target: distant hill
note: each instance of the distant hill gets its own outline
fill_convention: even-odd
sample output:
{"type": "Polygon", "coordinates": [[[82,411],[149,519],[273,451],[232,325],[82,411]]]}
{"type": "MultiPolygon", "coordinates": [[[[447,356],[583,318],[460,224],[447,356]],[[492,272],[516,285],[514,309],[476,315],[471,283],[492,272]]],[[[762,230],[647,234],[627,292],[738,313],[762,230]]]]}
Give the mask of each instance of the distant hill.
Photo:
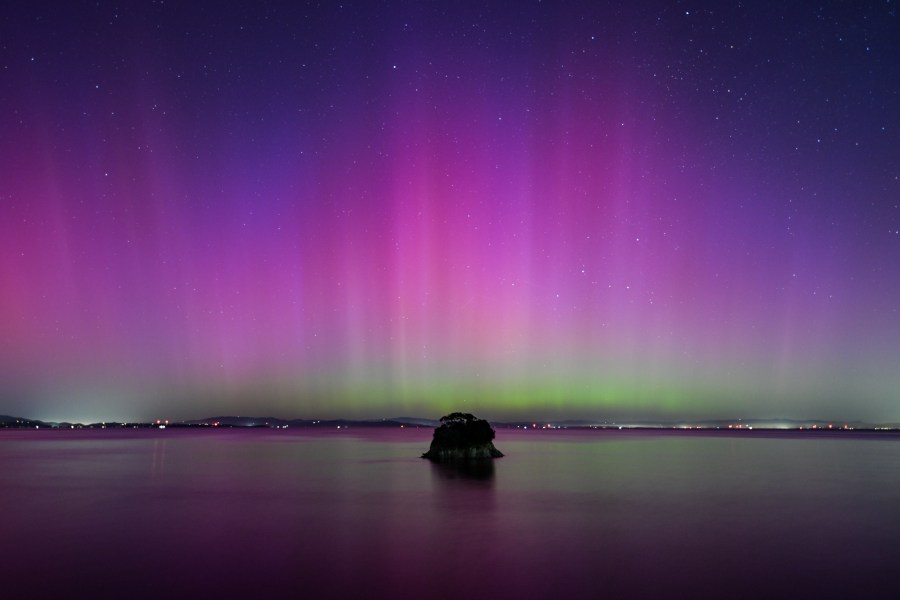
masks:
{"type": "Polygon", "coordinates": [[[424,424],[430,426],[434,422],[426,419],[418,419],[408,418],[357,420],[349,419],[326,419],[322,420],[304,419],[284,419],[273,417],[225,416],[217,416],[208,418],[185,421],[186,425],[220,426],[233,427],[320,427],[324,428],[333,427],[384,427],[417,426],[424,424]]]}
{"type": "Polygon", "coordinates": [[[441,424],[439,420],[435,419],[429,419],[409,417],[395,417],[387,420],[387,421],[398,423],[418,426],[437,427],[441,424]]]}
{"type": "Polygon", "coordinates": [[[22,418],[23,417],[15,417],[7,415],[0,415],[0,427],[46,427],[51,425],[42,421],[22,418]]]}

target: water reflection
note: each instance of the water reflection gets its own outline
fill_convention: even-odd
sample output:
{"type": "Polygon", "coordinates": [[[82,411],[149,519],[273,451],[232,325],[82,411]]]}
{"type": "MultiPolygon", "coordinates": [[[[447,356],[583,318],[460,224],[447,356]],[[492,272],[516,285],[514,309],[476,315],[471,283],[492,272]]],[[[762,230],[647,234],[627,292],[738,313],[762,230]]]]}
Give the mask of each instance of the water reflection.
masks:
{"type": "Polygon", "coordinates": [[[432,476],[443,483],[453,483],[472,484],[482,486],[493,485],[495,474],[494,460],[482,460],[460,461],[441,463],[431,462],[432,476]]]}
{"type": "Polygon", "coordinates": [[[151,459],[151,476],[156,477],[162,475],[165,469],[166,447],[166,440],[155,439],[154,441],[151,459]]]}

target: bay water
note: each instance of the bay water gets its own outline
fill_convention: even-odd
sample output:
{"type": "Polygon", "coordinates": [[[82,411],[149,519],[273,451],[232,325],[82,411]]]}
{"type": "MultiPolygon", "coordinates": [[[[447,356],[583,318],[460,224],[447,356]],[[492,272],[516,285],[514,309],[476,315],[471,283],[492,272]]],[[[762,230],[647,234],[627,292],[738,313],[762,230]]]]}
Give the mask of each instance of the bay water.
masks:
{"type": "Polygon", "coordinates": [[[792,597],[816,594],[838,597],[887,597],[900,571],[900,438],[889,434],[668,432],[601,430],[498,430],[496,445],[506,457],[472,467],[438,466],[420,458],[432,436],[429,428],[358,428],[342,429],[0,430],[0,595],[5,598],[86,597],[506,598],[599,597],[792,597]]]}

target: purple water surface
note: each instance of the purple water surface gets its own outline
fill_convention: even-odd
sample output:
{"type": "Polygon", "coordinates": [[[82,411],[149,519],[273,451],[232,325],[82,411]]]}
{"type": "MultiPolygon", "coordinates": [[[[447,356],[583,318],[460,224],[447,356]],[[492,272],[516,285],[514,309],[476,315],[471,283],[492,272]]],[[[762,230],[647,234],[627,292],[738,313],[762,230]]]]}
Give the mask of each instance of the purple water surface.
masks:
{"type": "Polygon", "coordinates": [[[785,597],[827,592],[839,595],[887,593],[900,558],[900,439],[856,436],[747,436],[585,431],[498,431],[496,445],[508,456],[475,470],[441,467],[418,458],[430,442],[430,429],[248,430],[0,431],[0,584],[3,597],[206,597],[475,598],[618,597],[650,594],[683,597],[759,595],[785,597]]]}

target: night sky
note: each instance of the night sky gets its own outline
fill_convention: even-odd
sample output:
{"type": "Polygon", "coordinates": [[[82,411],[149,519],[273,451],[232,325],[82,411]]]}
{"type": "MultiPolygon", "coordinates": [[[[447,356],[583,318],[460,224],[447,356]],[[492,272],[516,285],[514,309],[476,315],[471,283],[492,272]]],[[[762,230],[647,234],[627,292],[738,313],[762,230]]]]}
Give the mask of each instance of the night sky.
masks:
{"type": "Polygon", "coordinates": [[[265,414],[305,418],[426,416],[462,409],[490,418],[769,417],[900,420],[900,28],[896,2],[374,2],[6,2],[0,15],[0,413],[56,420],[192,418],[218,414],[265,414]]]}

